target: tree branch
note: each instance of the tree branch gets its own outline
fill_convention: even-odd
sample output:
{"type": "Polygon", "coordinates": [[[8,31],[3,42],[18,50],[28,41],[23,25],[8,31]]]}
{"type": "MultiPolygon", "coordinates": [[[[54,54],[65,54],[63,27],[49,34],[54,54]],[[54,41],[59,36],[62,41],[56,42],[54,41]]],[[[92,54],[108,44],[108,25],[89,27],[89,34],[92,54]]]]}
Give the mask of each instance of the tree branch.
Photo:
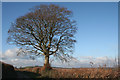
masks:
{"type": "Polygon", "coordinates": [[[57,46],[56,50],[54,51],[49,51],[51,52],[50,56],[51,55],[57,52],[59,48],[59,45],[62,39],[62,37],[65,35],[61,35],[63,36],[60,36],[59,40],[56,46],[57,46]]]}

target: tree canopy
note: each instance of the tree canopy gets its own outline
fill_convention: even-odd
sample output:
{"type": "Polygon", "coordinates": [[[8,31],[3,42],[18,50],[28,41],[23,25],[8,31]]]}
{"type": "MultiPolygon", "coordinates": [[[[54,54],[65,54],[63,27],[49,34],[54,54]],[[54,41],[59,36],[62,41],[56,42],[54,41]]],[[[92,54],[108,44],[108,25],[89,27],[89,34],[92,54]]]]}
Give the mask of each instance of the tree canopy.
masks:
{"type": "Polygon", "coordinates": [[[19,53],[26,53],[32,55],[37,55],[35,56],[41,55],[48,56],[52,55],[62,60],[67,61],[67,58],[65,57],[69,57],[69,54],[73,53],[74,43],[76,42],[74,34],[75,34],[77,29],[76,26],[76,20],[75,22],[72,18],[72,11],[71,11],[66,8],[51,4],[52,5],[43,5],[37,6],[31,9],[31,11],[25,15],[20,17],[16,19],[16,21],[12,23],[10,28],[8,32],[9,36],[7,40],[8,43],[17,45],[20,49],[19,48],[19,53]]]}

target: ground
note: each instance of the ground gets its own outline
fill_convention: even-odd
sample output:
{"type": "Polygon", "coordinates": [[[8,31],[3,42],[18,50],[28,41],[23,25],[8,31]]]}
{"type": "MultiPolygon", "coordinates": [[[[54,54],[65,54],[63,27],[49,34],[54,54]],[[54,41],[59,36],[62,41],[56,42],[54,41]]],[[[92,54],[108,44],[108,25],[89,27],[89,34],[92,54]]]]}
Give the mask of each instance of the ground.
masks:
{"type": "Polygon", "coordinates": [[[42,72],[41,67],[28,67],[26,68],[16,69],[16,71],[26,71],[26,74],[32,78],[116,78],[120,77],[119,73],[117,68],[53,68],[52,70],[48,71],[43,71],[42,72]]]}
{"type": "Polygon", "coordinates": [[[107,79],[116,80],[120,80],[120,74],[119,70],[120,70],[119,68],[109,68],[105,67],[91,68],[59,68],[55,67],[57,68],[52,68],[51,70],[47,71],[43,70],[43,68],[39,66],[26,67],[22,68],[16,68],[11,65],[4,63],[2,63],[2,76],[4,79],[9,78],[17,78],[17,80],[20,80],[26,78],[24,79],[35,80],[36,78],[39,79],[53,78],[56,79],[64,78],[67,79],[65,78],[73,79],[73,78],[77,79],[75,78],[79,79],[83,79],[88,78],[86,79],[97,78],[107,79]]]}

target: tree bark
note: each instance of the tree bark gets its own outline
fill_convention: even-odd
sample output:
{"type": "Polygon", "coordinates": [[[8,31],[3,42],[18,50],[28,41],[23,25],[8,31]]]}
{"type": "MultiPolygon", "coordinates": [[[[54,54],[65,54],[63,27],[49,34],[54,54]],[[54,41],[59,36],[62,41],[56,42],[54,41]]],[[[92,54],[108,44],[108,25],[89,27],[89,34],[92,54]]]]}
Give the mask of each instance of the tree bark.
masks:
{"type": "Polygon", "coordinates": [[[42,70],[51,70],[52,69],[49,63],[49,55],[45,55],[45,59],[44,68],[43,66],[42,70]]]}
{"type": "Polygon", "coordinates": [[[49,55],[45,55],[45,65],[49,65],[49,55]]]}

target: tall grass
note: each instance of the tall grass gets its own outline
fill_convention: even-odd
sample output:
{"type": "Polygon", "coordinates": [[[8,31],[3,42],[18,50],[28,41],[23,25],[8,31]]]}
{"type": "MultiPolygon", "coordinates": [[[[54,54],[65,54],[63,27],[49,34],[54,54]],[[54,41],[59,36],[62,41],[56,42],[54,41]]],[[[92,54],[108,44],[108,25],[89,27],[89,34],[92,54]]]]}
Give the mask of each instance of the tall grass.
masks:
{"type": "Polygon", "coordinates": [[[108,65],[106,64],[102,65],[98,65],[100,66],[96,68],[95,69],[94,64],[93,62],[90,62],[90,66],[92,67],[88,68],[54,68],[51,70],[47,71],[43,71],[42,68],[37,66],[38,67],[32,67],[20,68],[16,70],[22,71],[26,71],[36,73],[40,75],[40,76],[35,75],[37,76],[33,78],[116,78],[120,77],[119,70],[117,66],[118,66],[116,58],[115,60],[114,67],[107,67],[108,65]]]}
{"type": "Polygon", "coordinates": [[[115,78],[119,76],[118,73],[118,71],[116,69],[112,68],[98,67],[100,68],[75,68],[67,69],[63,68],[65,69],[59,68],[53,68],[52,70],[48,71],[43,71],[39,68],[33,68],[27,69],[29,68],[25,69],[18,69],[21,71],[27,71],[39,74],[42,76],[38,76],[35,78],[46,78],[44,77],[51,78],[115,78]]]}

